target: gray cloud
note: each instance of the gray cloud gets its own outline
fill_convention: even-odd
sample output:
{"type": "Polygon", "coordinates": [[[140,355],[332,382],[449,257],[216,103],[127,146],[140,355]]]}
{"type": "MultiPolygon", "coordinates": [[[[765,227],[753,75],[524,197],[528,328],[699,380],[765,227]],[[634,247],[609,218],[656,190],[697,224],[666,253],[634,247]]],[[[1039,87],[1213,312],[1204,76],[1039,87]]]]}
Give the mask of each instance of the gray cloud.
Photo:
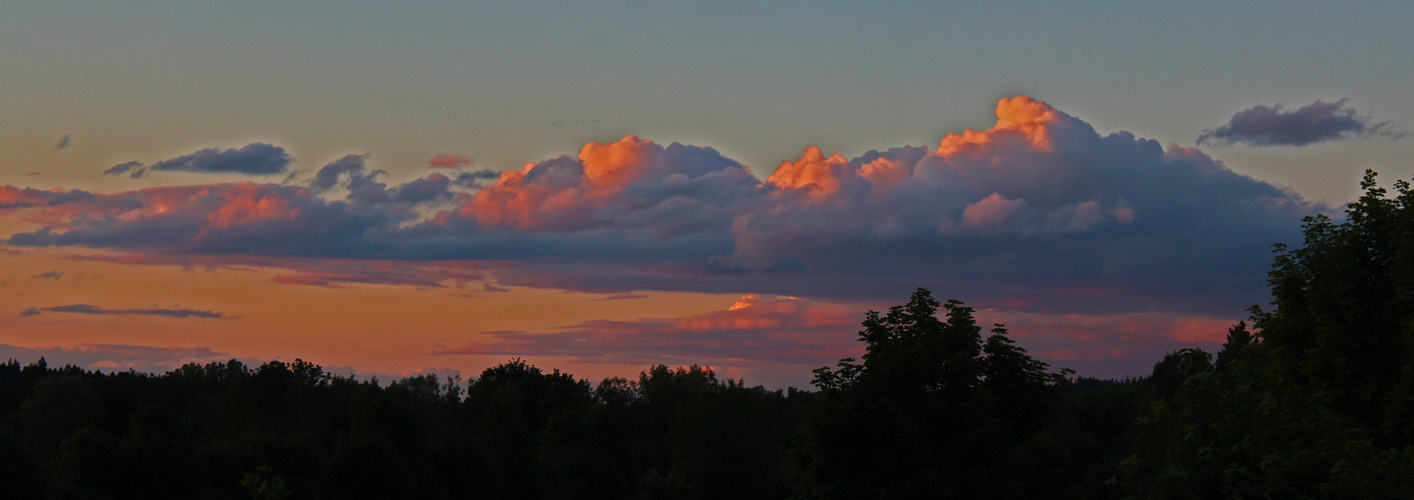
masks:
{"type": "Polygon", "coordinates": [[[1271,106],[1259,105],[1237,112],[1226,125],[1204,131],[1197,140],[1198,144],[1224,145],[1239,144],[1258,147],[1277,146],[1303,146],[1311,144],[1376,136],[1398,139],[1407,135],[1392,129],[1391,122],[1373,122],[1371,117],[1361,115],[1347,105],[1347,99],[1341,99],[1335,102],[1316,101],[1295,110],[1286,111],[1281,103],[1271,106]]]}
{"type": "Polygon", "coordinates": [[[61,138],[59,140],[54,147],[54,151],[58,151],[63,150],[71,146],[72,142],[71,136],[68,133],[61,138]]]}
{"type": "Polygon", "coordinates": [[[104,170],[103,175],[108,176],[122,176],[120,175],[131,173],[131,178],[140,178],[145,172],[145,168],[141,162],[133,161],[122,163],[104,170]]]}
{"type": "Polygon", "coordinates": [[[139,162],[133,161],[117,165],[104,171],[104,175],[117,176],[127,173],[134,179],[143,177],[148,171],[175,171],[216,174],[236,174],[262,176],[286,173],[293,159],[284,148],[264,143],[252,143],[237,149],[207,148],[190,154],[156,162],[146,166],[139,162]]]}

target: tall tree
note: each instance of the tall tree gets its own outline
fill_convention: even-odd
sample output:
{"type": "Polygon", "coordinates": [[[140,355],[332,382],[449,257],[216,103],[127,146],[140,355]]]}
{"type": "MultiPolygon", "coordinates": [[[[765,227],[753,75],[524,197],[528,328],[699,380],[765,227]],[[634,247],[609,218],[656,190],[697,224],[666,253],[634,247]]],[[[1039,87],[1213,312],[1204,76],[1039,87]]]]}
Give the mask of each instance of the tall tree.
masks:
{"type": "Polygon", "coordinates": [[[1042,449],[1021,453],[1042,426],[1064,380],[1063,374],[1048,373],[1046,364],[1033,359],[1006,337],[1006,330],[998,324],[985,340],[970,308],[955,300],[940,304],[928,290],[919,288],[906,304],[892,307],[886,315],[868,311],[859,338],[866,345],[862,363],[846,358],[835,368],[816,369],[814,383],[822,392],[816,412],[809,418],[799,453],[804,469],[804,495],[815,498],[868,498],[891,497],[977,498],[1044,496],[1048,493],[1044,479],[1029,475],[1041,469],[1028,462],[1047,458],[1042,449]],[[937,317],[941,306],[946,319],[937,317]]]}

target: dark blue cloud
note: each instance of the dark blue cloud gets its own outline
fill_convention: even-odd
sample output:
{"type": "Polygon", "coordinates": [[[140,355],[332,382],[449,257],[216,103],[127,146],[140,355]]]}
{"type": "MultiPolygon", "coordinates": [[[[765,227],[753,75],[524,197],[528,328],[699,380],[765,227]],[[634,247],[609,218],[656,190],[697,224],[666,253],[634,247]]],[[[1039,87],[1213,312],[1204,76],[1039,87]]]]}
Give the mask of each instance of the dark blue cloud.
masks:
{"type": "Polygon", "coordinates": [[[485,182],[494,180],[499,177],[500,173],[489,169],[484,169],[472,172],[462,172],[456,176],[454,183],[460,187],[468,189],[480,188],[485,182]]]}
{"type": "Polygon", "coordinates": [[[1271,106],[1259,105],[1237,112],[1226,125],[1204,131],[1197,140],[1198,144],[1226,145],[1241,144],[1258,147],[1277,146],[1303,146],[1311,144],[1375,136],[1401,138],[1406,134],[1393,130],[1390,122],[1373,122],[1371,117],[1361,115],[1347,105],[1347,98],[1333,102],[1327,102],[1319,100],[1295,110],[1286,111],[1281,103],[1271,106]]]}

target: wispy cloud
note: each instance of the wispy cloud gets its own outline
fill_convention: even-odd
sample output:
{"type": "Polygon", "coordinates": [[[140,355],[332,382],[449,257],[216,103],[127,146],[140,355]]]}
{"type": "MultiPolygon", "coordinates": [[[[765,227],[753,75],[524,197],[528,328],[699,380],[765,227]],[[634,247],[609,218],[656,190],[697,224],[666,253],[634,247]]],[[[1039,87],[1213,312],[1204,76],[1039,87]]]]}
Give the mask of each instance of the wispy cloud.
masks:
{"type": "Polygon", "coordinates": [[[450,153],[441,153],[434,155],[427,160],[427,168],[454,169],[473,166],[474,160],[464,153],[456,152],[450,153]]]}
{"type": "Polygon", "coordinates": [[[1374,122],[1371,117],[1361,115],[1347,105],[1347,98],[1333,102],[1317,101],[1294,110],[1288,110],[1280,103],[1271,106],[1257,105],[1236,113],[1227,124],[1203,132],[1196,141],[1200,144],[1222,145],[1241,144],[1258,147],[1279,146],[1302,146],[1324,142],[1329,142],[1376,136],[1398,139],[1407,135],[1394,129],[1390,121],[1374,122]]]}
{"type": "Polygon", "coordinates": [[[19,314],[23,317],[35,316],[45,312],[51,312],[96,315],[142,315],[163,316],[177,318],[223,318],[223,313],[206,310],[200,310],[184,308],[160,308],[156,307],[129,309],[110,309],[88,304],[71,304],[62,306],[44,307],[30,307],[19,314]]]}
{"type": "Polygon", "coordinates": [[[60,138],[54,147],[54,151],[60,151],[66,149],[71,146],[72,142],[71,135],[67,134],[60,138]]]}

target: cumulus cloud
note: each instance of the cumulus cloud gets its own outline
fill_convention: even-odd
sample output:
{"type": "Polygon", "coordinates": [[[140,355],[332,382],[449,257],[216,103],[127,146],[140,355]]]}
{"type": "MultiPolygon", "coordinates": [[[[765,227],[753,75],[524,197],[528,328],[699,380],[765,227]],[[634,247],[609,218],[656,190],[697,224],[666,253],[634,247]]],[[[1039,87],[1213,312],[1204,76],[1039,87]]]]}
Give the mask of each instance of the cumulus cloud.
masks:
{"type": "Polygon", "coordinates": [[[104,175],[115,176],[126,174],[135,179],[143,177],[148,171],[176,171],[213,174],[234,174],[260,176],[280,174],[286,173],[293,159],[284,148],[264,143],[252,143],[237,149],[207,148],[190,154],[160,161],[147,166],[135,161],[119,164],[104,171],[104,175]]]}
{"type": "Polygon", "coordinates": [[[1204,131],[1197,140],[1198,144],[1226,145],[1241,144],[1258,147],[1277,146],[1302,146],[1318,143],[1376,136],[1381,136],[1396,139],[1407,135],[1392,129],[1391,122],[1374,122],[1371,117],[1361,115],[1347,105],[1347,98],[1333,102],[1317,101],[1288,112],[1281,103],[1271,106],[1259,105],[1237,112],[1226,125],[1204,131]]]}
{"type": "Polygon", "coordinates": [[[43,312],[52,312],[97,315],[142,315],[163,316],[177,318],[220,318],[224,315],[219,312],[182,308],[159,308],[155,307],[130,309],[110,309],[88,304],[72,304],[63,306],[45,307],[33,307],[25,310],[19,315],[23,317],[39,315],[43,312]]]}
{"type": "MultiPolygon", "coordinates": [[[[164,187],[108,194],[0,188],[0,208],[32,207],[27,216],[45,227],[9,236],[14,246],[75,246],[126,251],[162,257],[349,259],[363,261],[457,262],[495,268],[498,284],[569,289],[609,294],[658,289],[867,300],[905,296],[916,286],[928,286],[941,295],[985,302],[1025,301],[1032,310],[1109,312],[1159,309],[1212,312],[1263,300],[1270,243],[1297,239],[1300,217],[1326,209],[1291,192],[1236,173],[1202,151],[1116,132],[1102,136],[1082,120],[1022,95],[998,101],[994,127],[945,135],[935,147],[899,146],[848,158],[809,146],[798,159],[783,161],[763,181],[746,167],[710,148],[627,137],[611,142],[586,144],[578,153],[526,164],[516,171],[434,174],[400,185],[389,185],[364,155],[350,155],[325,165],[305,186],[243,183],[164,187]]],[[[407,275],[383,278],[329,271],[289,277],[286,282],[327,286],[337,283],[396,282],[407,275]]]]}

